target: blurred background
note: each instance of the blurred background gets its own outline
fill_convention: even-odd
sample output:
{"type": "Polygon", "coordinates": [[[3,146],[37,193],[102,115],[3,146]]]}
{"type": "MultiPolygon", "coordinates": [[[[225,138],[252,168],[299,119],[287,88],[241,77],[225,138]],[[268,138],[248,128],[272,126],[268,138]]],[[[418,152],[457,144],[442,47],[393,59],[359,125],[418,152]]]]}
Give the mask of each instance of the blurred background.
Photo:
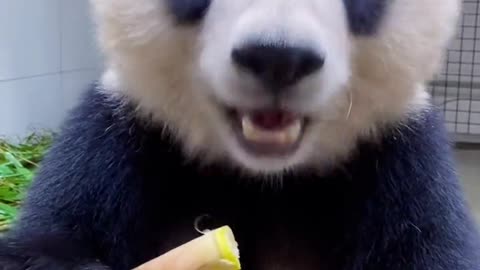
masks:
{"type": "Polygon", "coordinates": [[[446,125],[456,145],[456,154],[460,176],[463,181],[471,203],[475,208],[477,218],[480,222],[480,0],[463,0],[463,15],[458,23],[457,34],[446,55],[445,63],[442,72],[430,83],[430,89],[434,102],[443,111],[446,125]]]}
{"type": "Polygon", "coordinates": [[[0,136],[18,137],[28,135],[33,129],[56,128],[66,113],[75,103],[82,90],[98,77],[101,71],[102,62],[95,43],[92,22],[89,15],[88,0],[0,0],[0,136]]]}
{"type": "MultiPolygon", "coordinates": [[[[0,138],[4,139],[0,143],[0,232],[6,221],[16,215],[14,207],[22,197],[17,194],[32,176],[24,169],[25,176],[19,180],[18,173],[12,170],[23,168],[15,166],[11,153],[21,155],[18,160],[40,159],[44,141],[29,141],[20,146],[6,143],[6,141],[19,141],[39,130],[56,130],[69,110],[78,102],[79,95],[95,80],[100,76],[103,63],[94,40],[94,31],[87,0],[0,0],[0,138]],[[9,178],[13,174],[16,178],[9,178]]],[[[444,70],[431,84],[430,88],[435,102],[444,112],[447,126],[456,144],[456,156],[461,177],[480,222],[480,18],[480,0],[464,0],[464,15],[458,26],[458,34],[448,53],[444,70]]],[[[23,163],[30,170],[35,170],[27,164],[35,164],[35,162],[23,163]]]]}

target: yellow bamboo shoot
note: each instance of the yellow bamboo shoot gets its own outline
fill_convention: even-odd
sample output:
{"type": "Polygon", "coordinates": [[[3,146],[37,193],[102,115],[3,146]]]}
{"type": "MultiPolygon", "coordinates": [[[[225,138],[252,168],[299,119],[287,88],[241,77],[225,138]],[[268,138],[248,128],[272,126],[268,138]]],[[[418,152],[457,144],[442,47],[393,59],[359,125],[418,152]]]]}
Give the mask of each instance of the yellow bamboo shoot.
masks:
{"type": "Polygon", "coordinates": [[[133,270],[241,270],[240,266],[238,245],[234,237],[232,230],[228,226],[224,226],[208,232],[203,235],[172,250],[155,259],[136,268],[133,270]]]}

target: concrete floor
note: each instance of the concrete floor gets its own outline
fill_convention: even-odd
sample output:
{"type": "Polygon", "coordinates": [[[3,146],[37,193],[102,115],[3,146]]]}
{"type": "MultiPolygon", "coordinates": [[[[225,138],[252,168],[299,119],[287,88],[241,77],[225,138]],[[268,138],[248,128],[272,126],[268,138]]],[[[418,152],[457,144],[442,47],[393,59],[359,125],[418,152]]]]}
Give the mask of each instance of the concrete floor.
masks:
{"type": "Polygon", "coordinates": [[[457,160],[457,164],[459,171],[460,176],[463,182],[464,188],[466,192],[475,215],[480,226],[480,150],[457,150],[456,153],[457,160]]]}

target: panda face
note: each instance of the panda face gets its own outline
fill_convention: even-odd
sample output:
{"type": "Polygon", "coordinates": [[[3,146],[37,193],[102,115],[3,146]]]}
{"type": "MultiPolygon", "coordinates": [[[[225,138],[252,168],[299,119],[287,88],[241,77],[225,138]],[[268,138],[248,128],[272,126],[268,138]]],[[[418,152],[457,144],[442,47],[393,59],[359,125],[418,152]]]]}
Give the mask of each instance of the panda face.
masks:
{"type": "Polygon", "coordinates": [[[139,0],[92,0],[98,26],[99,42],[107,57],[108,68],[103,80],[106,89],[111,89],[139,103],[139,113],[153,115],[156,122],[163,124],[179,138],[187,154],[199,156],[205,162],[226,161],[249,172],[264,174],[275,174],[304,167],[322,168],[349,156],[358,138],[375,139],[382,127],[416,113],[427,106],[427,97],[424,85],[439,68],[444,51],[454,31],[460,0],[444,0],[440,6],[436,0],[139,0]]]}

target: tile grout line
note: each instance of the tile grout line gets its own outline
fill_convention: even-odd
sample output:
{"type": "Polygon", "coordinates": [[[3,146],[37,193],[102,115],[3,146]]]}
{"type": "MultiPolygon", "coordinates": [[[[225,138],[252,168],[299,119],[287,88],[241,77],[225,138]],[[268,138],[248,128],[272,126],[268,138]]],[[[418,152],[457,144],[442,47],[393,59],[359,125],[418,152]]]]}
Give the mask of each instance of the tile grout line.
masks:
{"type": "Polygon", "coordinates": [[[62,96],[62,104],[64,103],[63,100],[65,100],[64,87],[64,80],[63,75],[64,77],[63,62],[63,48],[64,44],[63,44],[62,17],[62,0],[57,0],[57,13],[58,35],[59,41],[58,39],[59,45],[59,66],[60,70],[59,75],[59,82],[60,92],[62,96]]]}
{"type": "Polygon", "coordinates": [[[0,79],[0,83],[5,82],[16,81],[20,80],[29,79],[35,78],[48,76],[65,74],[79,72],[93,71],[99,69],[95,67],[90,67],[86,68],[81,68],[68,70],[64,70],[62,73],[61,71],[44,73],[33,75],[27,76],[17,77],[6,79],[0,79]]]}

